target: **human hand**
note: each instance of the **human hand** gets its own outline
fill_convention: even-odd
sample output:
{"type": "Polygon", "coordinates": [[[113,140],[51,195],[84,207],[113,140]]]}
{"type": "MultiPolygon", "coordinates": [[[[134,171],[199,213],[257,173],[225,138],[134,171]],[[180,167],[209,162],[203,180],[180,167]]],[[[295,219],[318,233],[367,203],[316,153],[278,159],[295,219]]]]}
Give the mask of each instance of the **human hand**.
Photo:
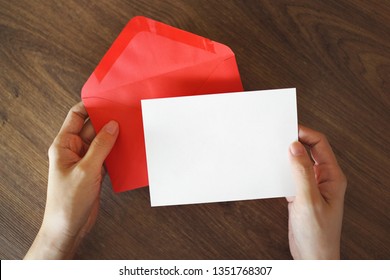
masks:
{"type": "Polygon", "coordinates": [[[290,251],[294,259],[340,259],[340,242],[342,223],[344,200],[344,196],[347,185],[347,181],[345,176],[337,163],[335,156],[325,136],[318,132],[310,129],[303,126],[299,126],[299,142],[294,142],[290,147],[290,158],[296,186],[296,196],[291,198],[287,198],[288,202],[289,218],[289,239],[290,251]],[[305,145],[310,149],[311,157],[310,157],[303,146],[305,145]]]}
{"type": "Polygon", "coordinates": [[[42,259],[58,259],[71,258],[82,239],[95,223],[99,206],[99,198],[102,179],[104,175],[103,163],[114,145],[119,132],[118,124],[114,121],[107,123],[96,136],[91,123],[87,121],[88,115],[81,101],[70,110],[57,136],[54,140],[49,150],[49,173],[46,206],[42,225],[40,230],[25,258],[42,259]]]}

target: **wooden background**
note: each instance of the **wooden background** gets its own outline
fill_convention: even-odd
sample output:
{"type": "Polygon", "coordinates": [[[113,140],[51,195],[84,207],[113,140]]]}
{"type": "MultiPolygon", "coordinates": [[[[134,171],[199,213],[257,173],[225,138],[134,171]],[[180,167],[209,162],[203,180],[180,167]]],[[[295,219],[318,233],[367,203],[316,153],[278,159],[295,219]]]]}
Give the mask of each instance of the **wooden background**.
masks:
{"type": "MultiPolygon", "coordinates": [[[[300,123],[324,132],[328,137],[349,180],[346,198],[341,254],[343,259],[390,259],[390,190],[390,147],[390,2],[354,0],[344,1],[226,1],[195,0],[181,1],[140,0],[134,1],[30,1],[0,0],[0,99],[0,259],[19,259],[24,256],[39,229],[44,210],[48,169],[47,150],[60,127],[69,108],[80,100],[80,89],[110,45],[130,18],[136,15],[143,15],[212,39],[230,46],[236,55],[245,90],[296,87],[298,92],[298,107],[300,123]]],[[[290,259],[287,236],[287,204],[284,198],[252,201],[170,207],[150,208],[148,188],[144,188],[116,195],[112,192],[109,179],[105,179],[102,193],[100,214],[96,225],[75,256],[80,259],[290,259]]]]}

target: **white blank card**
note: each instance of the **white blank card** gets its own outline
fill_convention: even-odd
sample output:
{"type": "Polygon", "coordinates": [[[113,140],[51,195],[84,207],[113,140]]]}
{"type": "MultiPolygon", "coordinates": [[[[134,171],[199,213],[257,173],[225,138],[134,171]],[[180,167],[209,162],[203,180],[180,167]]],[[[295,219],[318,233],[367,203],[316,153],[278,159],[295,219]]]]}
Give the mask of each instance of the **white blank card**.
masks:
{"type": "Polygon", "coordinates": [[[295,191],[288,157],[289,145],[298,139],[296,96],[296,89],[270,90],[230,93],[142,100],[142,110],[147,160],[151,205],[157,206],[230,201],[291,196],[295,195],[295,191]]]}

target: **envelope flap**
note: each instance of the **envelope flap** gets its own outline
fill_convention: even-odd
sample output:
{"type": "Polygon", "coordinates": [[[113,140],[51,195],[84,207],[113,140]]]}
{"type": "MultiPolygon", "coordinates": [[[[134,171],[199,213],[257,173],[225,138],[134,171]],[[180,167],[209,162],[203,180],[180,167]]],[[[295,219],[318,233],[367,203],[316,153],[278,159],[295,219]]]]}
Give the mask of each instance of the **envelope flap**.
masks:
{"type": "Polygon", "coordinates": [[[147,32],[155,34],[199,49],[211,52],[214,52],[214,42],[209,39],[184,31],[154,20],[141,16],[137,16],[130,20],[96,68],[95,73],[98,80],[101,81],[131,40],[140,32],[147,32]]]}
{"type": "Polygon", "coordinates": [[[95,96],[100,92],[102,92],[120,87],[126,84],[132,83],[167,73],[204,63],[212,60],[229,58],[234,55],[230,48],[218,43],[202,37],[167,25],[144,17],[136,17],[131,20],[124,29],[103,58],[85,85],[82,91],[83,97],[88,97],[95,96]]]}
{"type": "Polygon", "coordinates": [[[118,104],[124,104],[130,106],[139,106],[141,98],[142,99],[178,96],[199,94],[200,93],[211,93],[216,91],[214,90],[203,91],[203,88],[213,84],[214,80],[217,83],[230,83],[231,81],[230,77],[218,79],[209,79],[225,60],[221,59],[217,59],[195,65],[185,67],[180,69],[169,71],[165,73],[144,79],[119,85],[114,88],[105,90],[100,89],[99,96],[95,96],[83,97],[83,99],[94,98],[99,98],[112,101],[118,104]]]}

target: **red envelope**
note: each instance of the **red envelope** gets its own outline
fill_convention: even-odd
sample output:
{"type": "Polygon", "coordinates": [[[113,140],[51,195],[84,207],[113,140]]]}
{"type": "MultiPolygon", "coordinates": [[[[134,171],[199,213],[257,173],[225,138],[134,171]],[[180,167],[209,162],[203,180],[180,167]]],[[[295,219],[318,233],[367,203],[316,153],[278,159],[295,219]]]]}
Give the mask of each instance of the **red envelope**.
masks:
{"type": "Polygon", "coordinates": [[[140,99],[169,97],[228,92],[235,92],[243,90],[234,54],[229,47],[199,36],[144,17],[139,16],[131,19],[107,52],[85,84],[82,90],[81,97],[94,127],[97,132],[110,120],[115,120],[119,123],[120,131],[116,144],[105,162],[115,193],[149,185],[148,180],[140,99]]]}

